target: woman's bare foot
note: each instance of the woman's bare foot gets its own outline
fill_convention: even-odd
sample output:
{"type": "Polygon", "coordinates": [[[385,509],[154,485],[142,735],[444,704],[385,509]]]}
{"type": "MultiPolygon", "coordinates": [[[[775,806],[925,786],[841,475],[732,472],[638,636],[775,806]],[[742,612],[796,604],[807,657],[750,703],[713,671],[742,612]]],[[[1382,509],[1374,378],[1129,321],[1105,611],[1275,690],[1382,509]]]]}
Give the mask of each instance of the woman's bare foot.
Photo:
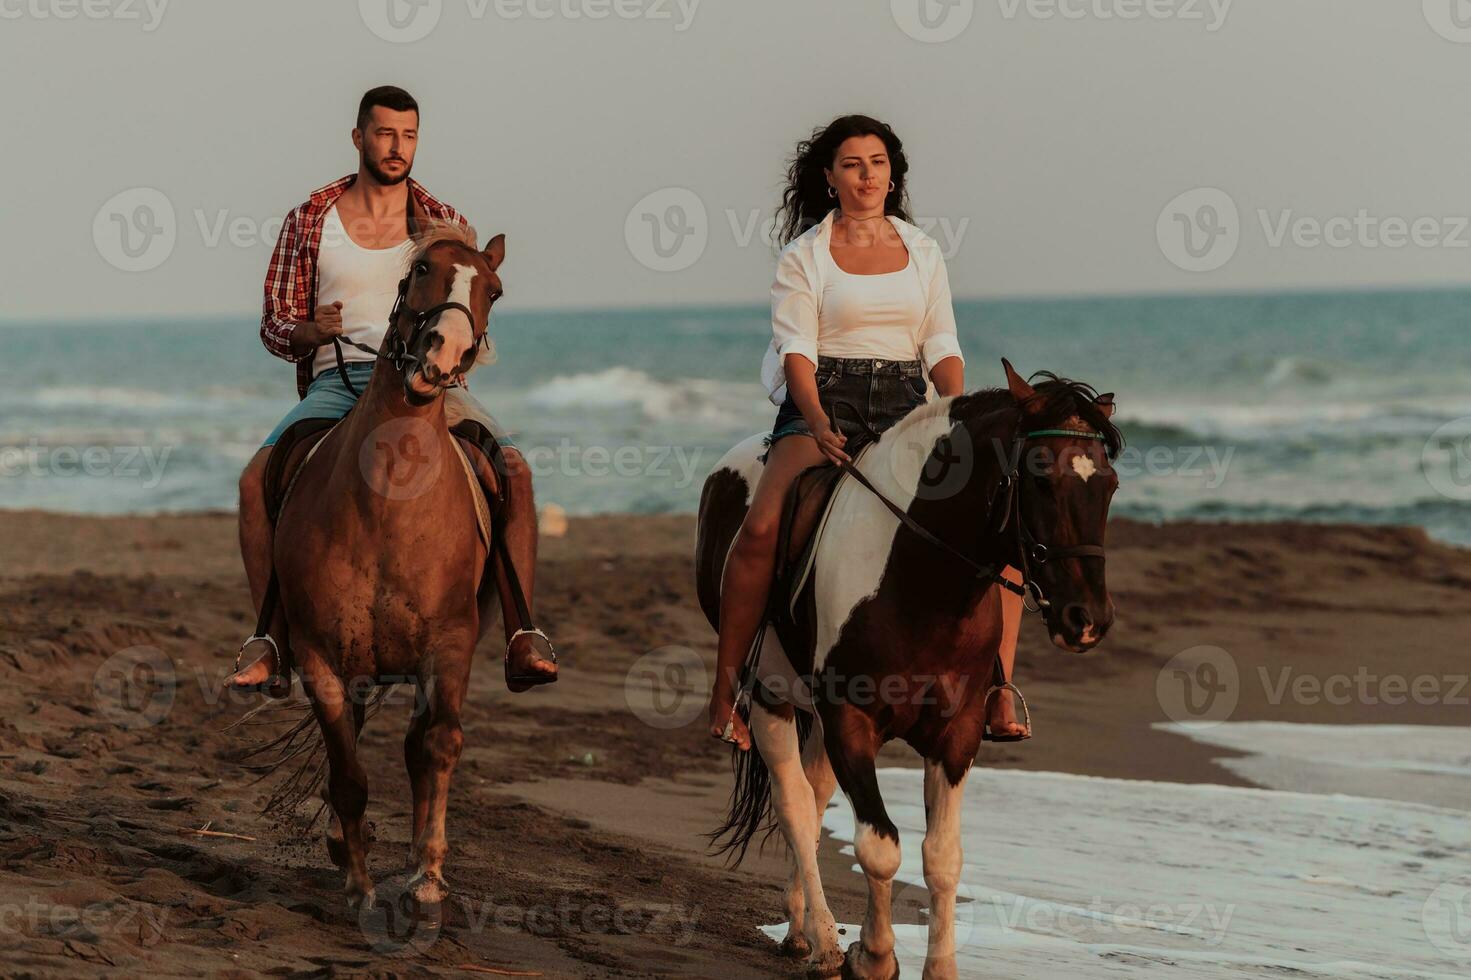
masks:
{"type": "Polygon", "coordinates": [[[989,706],[987,722],[992,736],[1004,738],[1029,737],[1031,733],[1029,727],[1023,724],[1017,719],[1014,708],[1013,695],[1010,690],[1000,690],[993,693],[989,706]]]}
{"type": "Polygon", "coordinates": [[[748,751],[751,746],[751,738],[749,730],[745,722],[734,709],[733,699],[727,696],[723,691],[718,690],[712,693],[709,715],[709,729],[712,737],[725,741],[729,741],[743,751],[748,751]],[[725,736],[728,725],[730,729],[729,737],[725,736]]]}

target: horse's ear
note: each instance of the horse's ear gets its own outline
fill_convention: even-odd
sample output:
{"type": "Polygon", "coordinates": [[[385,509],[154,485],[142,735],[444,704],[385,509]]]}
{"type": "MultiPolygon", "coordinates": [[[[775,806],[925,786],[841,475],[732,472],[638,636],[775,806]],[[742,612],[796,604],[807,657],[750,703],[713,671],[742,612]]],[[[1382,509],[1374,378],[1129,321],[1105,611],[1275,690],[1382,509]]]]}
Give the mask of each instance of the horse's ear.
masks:
{"type": "Polygon", "coordinates": [[[483,252],[491,271],[496,271],[503,261],[505,253],[505,234],[498,234],[490,240],[483,252]]]}
{"type": "Polygon", "coordinates": [[[1113,391],[1097,395],[1095,402],[1106,418],[1111,418],[1114,414],[1116,410],[1113,391]]]}
{"type": "Polygon", "coordinates": [[[1029,404],[1035,395],[1035,389],[1016,372],[1009,360],[1003,357],[1002,362],[1010,392],[1017,403],[1025,406],[1029,404]]]}

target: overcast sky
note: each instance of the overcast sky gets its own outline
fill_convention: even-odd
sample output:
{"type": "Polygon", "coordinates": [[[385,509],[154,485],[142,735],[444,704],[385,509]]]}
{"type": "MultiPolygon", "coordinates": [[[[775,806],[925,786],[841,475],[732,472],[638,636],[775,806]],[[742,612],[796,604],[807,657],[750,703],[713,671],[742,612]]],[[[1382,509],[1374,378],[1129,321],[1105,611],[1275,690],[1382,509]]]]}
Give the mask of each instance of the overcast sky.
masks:
{"type": "Polygon", "coordinates": [[[6,82],[1,316],[255,312],[278,218],[316,187],[357,168],[349,136],[358,97],[376,83],[404,85],[423,106],[416,176],[486,233],[507,233],[507,308],[766,302],[774,260],[755,223],[772,216],[785,160],[797,139],[840,112],[865,111],[893,123],[911,154],[913,203],[947,251],[957,296],[993,296],[1461,285],[1471,273],[1468,88],[1471,77],[1471,4],[1461,0],[576,0],[260,0],[236,4],[150,0],[0,0],[0,61],[6,82]]]}

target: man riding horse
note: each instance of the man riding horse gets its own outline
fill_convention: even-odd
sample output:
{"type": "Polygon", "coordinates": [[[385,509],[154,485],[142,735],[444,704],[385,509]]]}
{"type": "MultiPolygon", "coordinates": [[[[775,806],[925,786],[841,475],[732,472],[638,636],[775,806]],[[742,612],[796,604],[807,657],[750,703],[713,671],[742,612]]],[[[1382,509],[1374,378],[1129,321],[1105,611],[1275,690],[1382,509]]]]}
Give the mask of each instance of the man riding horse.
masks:
{"type": "MultiPolygon", "coordinates": [[[[270,353],[296,364],[300,403],[284,417],[247,465],[240,479],[239,540],[255,608],[265,602],[272,575],[273,527],[268,511],[267,464],[273,448],[292,425],[304,419],[341,419],[352,408],[371,375],[378,355],[370,349],[384,337],[407,259],[415,249],[411,235],[433,220],[467,226],[464,217],[409,178],[416,149],[419,118],[417,101],[400,87],[384,86],[367,91],[360,103],[352,140],[359,153],[359,170],[313,192],[305,203],[288,213],[267,271],[261,338],[270,353]]],[[[479,423],[499,446],[498,459],[474,459],[481,485],[500,502],[507,554],[526,603],[503,605],[507,639],[506,676],[508,687],[517,692],[557,680],[556,657],[544,636],[519,619],[528,618],[538,537],[530,470],[503,430],[463,387],[453,387],[444,395],[450,426],[468,420],[479,423]]],[[[258,659],[226,680],[231,689],[285,695],[290,686],[273,645],[258,659]]],[[[496,577],[504,593],[508,569],[496,562],[496,577]]]]}

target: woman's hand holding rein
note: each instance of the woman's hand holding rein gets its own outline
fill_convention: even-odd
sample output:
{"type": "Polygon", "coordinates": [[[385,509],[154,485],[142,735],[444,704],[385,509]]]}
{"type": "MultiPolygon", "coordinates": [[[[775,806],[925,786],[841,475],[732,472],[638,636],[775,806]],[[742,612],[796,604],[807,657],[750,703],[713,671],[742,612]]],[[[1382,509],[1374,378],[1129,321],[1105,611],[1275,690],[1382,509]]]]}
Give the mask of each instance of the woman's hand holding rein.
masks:
{"type": "Polygon", "coordinates": [[[847,439],[839,432],[834,430],[828,417],[821,404],[815,380],[816,366],[802,354],[787,354],[783,361],[784,372],[790,396],[806,422],[823,455],[834,463],[846,462],[850,459],[843,449],[847,439]]]}

